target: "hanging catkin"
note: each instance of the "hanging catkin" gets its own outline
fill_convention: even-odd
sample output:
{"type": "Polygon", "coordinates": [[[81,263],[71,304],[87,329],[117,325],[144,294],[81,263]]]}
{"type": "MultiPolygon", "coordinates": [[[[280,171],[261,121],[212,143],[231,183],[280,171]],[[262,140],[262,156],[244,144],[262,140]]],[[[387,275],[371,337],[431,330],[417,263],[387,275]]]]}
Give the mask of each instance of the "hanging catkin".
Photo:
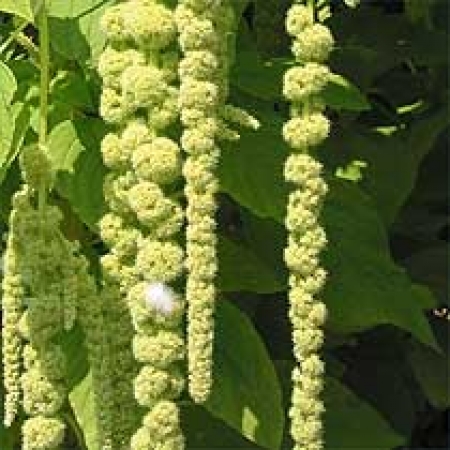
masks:
{"type": "Polygon", "coordinates": [[[217,242],[215,213],[217,208],[215,196],[219,188],[216,171],[220,156],[219,139],[238,140],[239,134],[227,127],[226,120],[255,128],[259,124],[243,110],[226,104],[230,64],[233,58],[235,34],[237,23],[230,0],[181,0],[176,10],[176,21],[179,33],[179,44],[183,53],[183,58],[179,65],[180,85],[179,105],[181,112],[181,121],[184,129],[181,141],[183,149],[187,156],[182,170],[186,181],[185,194],[187,199],[186,262],[187,272],[186,295],[188,306],[188,348],[189,392],[195,402],[204,402],[210,394],[212,383],[212,359],[214,336],[214,317],[216,293],[215,280],[218,265],[216,247],[217,242]]]}
{"type": "MultiPolygon", "coordinates": [[[[146,413],[140,424],[136,424],[129,439],[119,443],[119,448],[138,450],[162,449],[179,450],[184,449],[184,439],[180,425],[178,407],[176,403],[185,386],[182,364],[185,357],[185,349],[182,327],[184,308],[183,296],[180,291],[184,266],[184,251],[180,244],[184,214],[175,194],[181,177],[182,158],[179,146],[170,136],[171,128],[178,118],[178,90],[176,86],[178,58],[176,50],[176,27],[172,11],[161,2],[146,0],[134,0],[108,8],[102,20],[102,26],[108,40],[108,45],[100,59],[99,72],[103,80],[101,113],[105,120],[115,125],[116,131],[107,135],[102,142],[102,152],[105,164],[110,170],[105,182],[105,196],[110,210],[100,222],[101,236],[111,251],[101,259],[106,283],[116,287],[116,295],[111,287],[110,303],[115,302],[107,319],[114,333],[121,333],[123,345],[116,351],[117,383],[124,383],[126,378],[134,378],[133,390],[135,401],[146,413]],[[128,347],[132,353],[137,371],[123,361],[128,347]],[[132,323],[131,333],[123,328],[132,323]],[[126,305],[128,312],[122,311],[126,305]]],[[[117,406],[124,416],[130,413],[119,401],[117,406]]]]}
{"type": "Polygon", "coordinates": [[[294,369],[292,378],[293,384],[292,404],[290,409],[291,433],[296,450],[321,450],[323,446],[323,431],[322,416],[324,408],[321,398],[324,381],[324,364],[319,355],[324,340],[323,327],[326,317],[326,307],[318,297],[326,279],[326,273],[320,265],[320,254],[327,242],[325,232],[320,223],[321,212],[327,186],[322,176],[322,166],[314,157],[314,149],[327,138],[330,130],[330,123],[323,113],[324,106],[320,99],[320,94],[328,81],[330,73],[325,63],[333,47],[333,39],[329,30],[323,25],[314,22],[314,2],[310,0],[308,5],[294,4],[288,12],[286,24],[288,33],[294,38],[292,48],[297,64],[285,73],[283,94],[291,104],[291,119],[284,125],[283,134],[292,151],[285,163],[284,173],[286,181],[293,187],[288,200],[285,224],[289,234],[284,260],[290,272],[289,285],[290,315],[293,331],[293,347],[298,366],[294,369]]]}

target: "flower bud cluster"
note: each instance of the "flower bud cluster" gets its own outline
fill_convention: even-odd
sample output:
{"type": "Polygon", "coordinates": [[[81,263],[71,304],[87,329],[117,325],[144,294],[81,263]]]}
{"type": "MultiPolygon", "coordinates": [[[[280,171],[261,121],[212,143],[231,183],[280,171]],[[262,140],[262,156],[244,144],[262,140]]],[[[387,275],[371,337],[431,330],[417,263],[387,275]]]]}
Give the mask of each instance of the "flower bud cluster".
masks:
{"type": "Polygon", "coordinates": [[[230,39],[236,27],[234,12],[229,0],[220,1],[210,0],[181,0],[176,8],[175,15],[183,58],[179,65],[180,85],[179,105],[184,129],[181,142],[187,158],[182,171],[186,181],[185,192],[188,204],[186,214],[188,223],[186,232],[187,246],[186,266],[187,270],[186,295],[188,306],[188,350],[189,392],[194,401],[203,402],[208,398],[212,383],[212,360],[214,327],[215,291],[214,285],[217,268],[215,211],[218,183],[216,173],[220,152],[217,141],[227,137],[228,128],[223,119],[239,116],[241,122],[248,118],[225,105],[228,94],[228,76],[230,61],[230,39]]]}
{"type": "MultiPolygon", "coordinates": [[[[56,207],[47,207],[45,211],[38,211],[32,204],[33,191],[26,185],[14,196],[6,263],[5,279],[3,288],[7,299],[12,293],[18,295],[14,301],[17,309],[10,309],[15,304],[5,304],[6,330],[12,325],[20,335],[5,334],[4,341],[5,349],[16,349],[12,354],[15,360],[19,355],[23,362],[23,370],[16,359],[13,374],[9,373],[12,361],[5,352],[5,377],[7,393],[9,389],[9,382],[13,382],[13,394],[17,402],[17,392],[22,393],[22,407],[27,416],[23,428],[23,448],[34,450],[49,448],[57,448],[62,442],[64,434],[64,424],[59,417],[60,411],[66,399],[65,372],[65,358],[60,346],[51,342],[66,328],[71,328],[76,317],[76,307],[71,298],[66,298],[58,276],[62,271],[64,261],[57,234],[62,216],[56,207]],[[47,432],[39,431],[36,424],[48,420],[49,426],[47,432]],[[16,323],[9,323],[8,317],[12,312],[16,312],[15,319],[16,323]],[[33,236],[31,243],[29,236],[33,236]],[[14,279],[16,284],[11,283],[14,279]]],[[[5,422],[10,425],[15,416],[10,412],[7,395],[5,422]]]]}
{"type": "MultiPolygon", "coordinates": [[[[5,408],[5,424],[10,426],[17,411],[17,403],[21,396],[23,410],[27,417],[23,427],[23,449],[36,450],[59,447],[64,437],[64,425],[59,416],[67,395],[65,380],[65,356],[60,345],[54,343],[59,334],[72,328],[77,317],[77,293],[71,290],[72,286],[67,275],[71,272],[65,252],[66,242],[60,232],[61,212],[57,207],[47,205],[37,210],[34,190],[27,183],[13,196],[13,208],[10,218],[10,229],[6,254],[5,278],[3,283],[4,301],[4,352],[6,397],[5,408]],[[48,423],[48,431],[38,430],[38,424],[48,423]]],[[[27,167],[31,167],[32,155],[27,155],[27,167]]],[[[45,178],[38,181],[46,182],[45,178]]]]}
{"type": "MultiPolygon", "coordinates": [[[[67,395],[66,380],[66,357],[61,346],[57,343],[62,333],[70,331],[78,319],[84,330],[93,381],[96,408],[99,412],[99,449],[111,450],[107,432],[109,421],[108,413],[112,390],[107,386],[108,374],[103,368],[105,357],[105,337],[102,326],[101,308],[94,279],[89,275],[87,260],[80,255],[79,243],[68,241],[59,230],[63,213],[55,206],[44,204],[37,208],[37,184],[48,182],[48,176],[39,177],[27,176],[28,182],[14,196],[10,219],[3,280],[3,343],[4,381],[6,393],[5,406],[5,425],[10,426],[15,419],[20,401],[27,417],[22,428],[24,450],[55,450],[63,444],[65,426],[60,416],[67,395]]],[[[30,169],[37,166],[33,163],[34,153],[28,146],[20,160],[26,174],[37,173],[30,169]]]]}
{"type": "MultiPolygon", "coordinates": [[[[180,146],[166,133],[178,118],[180,95],[175,83],[178,79],[178,53],[173,50],[176,44],[176,24],[172,10],[156,0],[131,0],[108,8],[100,22],[109,42],[99,62],[99,72],[103,80],[101,113],[105,120],[116,125],[116,131],[104,137],[101,149],[104,161],[109,170],[103,188],[109,209],[99,224],[102,238],[110,252],[101,259],[109,303],[116,303],[106,307],[108,326],[121,335],[113,340],[114,365],[113,384],[125,386],[126,377],[135,379],[129,384],[134,400],[130,407],[118,403],[123,412],[136,411],[138,406],[148,410],[143,420],[135,425],[124,448],[150,450],[155,449],[182,450],[184,445],[176,402],[184,388],[184,378],[181,368],[185,355],[184,342],[181,330],[184,311],[184,300],[176,291],[183,275],[184,263],[184,252],[178,241],[184,220],[184,212],[178,201],[171,196],[182,175],[182,156],[180,146]]],[[[205,90],[205,102],[213,101],[214,93],[205,90]]]]}
{"type": "Polygon", "coordinates": [[[289,285],[290,315],[293,331],[292,337],[294,355],[299,365],[294,371],[292,378],[293,386],[292,403],[289,415],[291,419],[291,434],[297,448],[308,450],[319,450],[323,448],[323,427],[321,419],[324,409],[321,397],[323,387],[324,365],[319,356],[324,340],[323,326],[326,319],[326,306],[317,298],[326,280],[326,273],[321,267],[320,255],[327,244],[326,234],[319,222],[324,199],[327,192],[327,185],[322,176],[322,165],[313,157],[313,150],[326,139],[330,131],[330,123],[323,113],[323,106],[320,97],[330,78],[330,72],[325,63],[333,47],[333,39],[328,27],[314,22],[314,12],[310,6],[295,3],[288,12],[286,22],[287,31],[294,39],[292,50],[298,65],[287,70],[284,79],[283,93],[286,99],[291,102],[292,117],[283,126],[283,136],[292,151],[285,163],[284,172],[285,179],[293,188],[289,196],[285,224],[289,234],[287,246],[284,253],[285,263],[290,272],[289,285]]]}

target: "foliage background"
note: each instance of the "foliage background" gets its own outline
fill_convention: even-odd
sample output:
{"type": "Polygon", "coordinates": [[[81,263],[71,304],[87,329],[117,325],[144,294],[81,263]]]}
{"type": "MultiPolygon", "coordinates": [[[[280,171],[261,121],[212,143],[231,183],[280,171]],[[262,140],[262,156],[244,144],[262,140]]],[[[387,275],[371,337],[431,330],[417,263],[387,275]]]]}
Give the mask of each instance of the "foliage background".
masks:
{"type": "MultiPolygon", "coordinates": [[[[351,0],[330,0],[333,16],[328,20],[338,43],[331,62],[336,76],[324,95],[333,121],[333,133],[317,154],[326,167],[331,190],[323,216],[330,243],[323,260],[331,276],[324,297],[330,312],[325,353],[328,372],[326,392],[326,448],[391,449],[448,448],[449,381],[447,260],[449,241],[447,166],[448,122],[448,2],[444,0],[364,0],[353,10],[351,0]]],[[[231,80],[233,102],[252,111],[263,122],[259,132],[242,130],[242,140],[224,149],[220,172],[220,272],[218,283],[221,294],[217,317],[216,385],[206,408],[194,407],[186,398],[183,402],[183,423],[190,449],[290,449],[286,408],[289,402],[289,373],[293,364],[286,301],[287,278],[282,259],[285,236],[283,222],[286,194],[281,168],[287,152],[279,130],[289,111],[281,96],[282,73],[292,62],[283,26],[288,0],[233,0],[241,19],[236,59],[231,80]]],[[[105,41],[98,28],[98,19],[111,0],[51,0],[50,17],[52,72],[49,147],[57,177],[54,198],[65,210],[65,234],[81,241],[94,266],[103,249],[95,226],[103,211],[102,182],[104,171],[98,145],[107,128],[98,116],[99,80],[94,66],[105,41]]],[[[5,233],[11,195],[21,181],[15,158],[23,146],[36,140],[38,111],[39,75],[36,47],[39,35],[33,24],[33,10],[39,2],[0,0],[0,32],[0,228],[5,233]]],[[[78,328],[65,336],[64,346],[71,359],[68,375],[72,391],[64,414],[72,428],[65,448],[96,450],[89,370],[82,342],[82,331],[78,328]]],[[[7,431],[0,426],[0,449],[19,449],[19,426],[7,431]]]]}

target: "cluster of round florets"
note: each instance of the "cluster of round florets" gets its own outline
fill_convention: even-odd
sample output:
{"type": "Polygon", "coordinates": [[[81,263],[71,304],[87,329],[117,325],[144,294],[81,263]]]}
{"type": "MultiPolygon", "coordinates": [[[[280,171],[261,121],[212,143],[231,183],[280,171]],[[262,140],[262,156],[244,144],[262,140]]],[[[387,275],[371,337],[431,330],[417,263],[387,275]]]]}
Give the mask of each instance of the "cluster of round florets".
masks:
{"type": "Polygon", "coordinates": [[[169,9],[160,3],[154,2],[128,2],[111,7],[107,9],[101,20],[101,27],[109,42],[117,44],[132,43],[144,50],[151,51],[159,51],[169,46],[175,37],[176,31],[172,13],[169,9]]]}
{"type": "Polygon", "coordinates": [[[59,448],[62,444],[64,439],[65,427],[64,423],[60,419],[49,418],[40,416],[38,417],[32,418],[25,421],[22,431],[23,437],[23,450],[51,450],[59,448]]]}
{"type": "Polygon", "coordinates": [[[288,200],[285,224],[289,234],[288,242],[284,254],[285,263],[290,272],[289,282],[290,318],[293,328],[293,353],[300,366],[293,371],[293,385],[292,404],[289,415],[292,421],[291,434],[297,448],[305,448],[319,450],[323,448],[323,426],[321,420],[324,408],[320,398],[323,388],[324,365],[318,355],[324,343],[323,325],[326,319],[326,306],[316,298],[325,284],[326,273],[320,266],[320,256],[327,243],[326,234],[320,224],[320,216],[324,199],[327,192],[327,185],[322,176],[322,165],[311,156],[312,151],[326,139],[330,131],[330,123],[323,113],[324,106],[320,98],[330,79],[330,71],[324,64],[333,49],[333,37],[325,25],[314,23],[313,12],[309,6],[296,4],[292,6],[287,15],[286,24],[287,31],[294,39],[292,50],[298,65],[289,69],[284,76],[283,92],[286,99],[291,102],[292,117],[283,126],[283,137],[293,151],[285,162],[284,175],[287,182],[294,186],[288,200]]]}
{"type": "Polygon", "coordinates": [[[10,425],[17,410],[18,395],[21,391],[23,412],[29,417],[23,425],[23,448],[38,450],[56,449],[63,442],[64,425],[58,417],[66,400],[67,390],[65,382],[66,366],[65,356],[60,346],[54,343],[57,334],[72,328],[78,315],[79,279],[74,273],[72,263],[79,246],[68,242],[60,232],[61,212],[57,207],[48,205],[38,210],[35,205],[35,190],[25,185],[13,198],[13,209],[10,219],[10,231],[6,256],[6,263],[3,290],[5,295],[3,304],[5,320],[4,340],[5,356],[5,384],[7,391],[5,424],[10,425]],[[45,426],[46,430],[40,430],[38,426],[45,426]],[[29,240],[31,234],[34,240],[29,240]]]}
{"type": "Polygon", "coordinates": [[[309,7],[302,5],[293,5],[287,13],[286,28],[288,32],[294,39],[292,50],[298,62],[306,63],[311,62],[323,63],[327,60],[334,46],[334,39],[329,29],[325,26],[318,23],[314,23],[313,15],[309,7]]]}
{"type": "Polygon", "coordinates": [[[109,43],[99,60],[98,70],[103,82],[101,98],[100,113],[105,120],[114,124],[125,124],[130,115],[145,110],[155,129],[162,129],[174,122],[177,116],[176,90],[168,84],[176,80],[177,53],[169,49],[176,36],[176,28],[172,12],[169,8],[157,2],[136,1],[124,3],[108,8],[101,21],[101,26],[108,39],[109,43]]]}
{"type": "MultiPolygon", "coordinates": [[[[104,191],[109,210],[100,223],[101,236],[110,249],[110,253],[101,259],[106,281],[116,283],[129,312],[134,337],[128,342],[136,362],[141,364],[132,387],[137,404],[149,410],[149,415],[165,424],[160,405],[171,404],[170,432],[161,435],[153,432],[153,425],[144,420],[139,428],[133,430],[123,448],[181,450],[184,444],[174,400],[179,397],[184,386],[184,380],[179,366],[184,357],[184,344],[180,331],[184,309],[184,302],[172,286],[180,281],[184,267],[184,252],[177,241],[185,216],[179,202],[170,196],[182,174],[181,150],[175,141],[164,136],[166,129],[177,120],[180,102],[179,90],[173,84],[177,79],[178,53],[171,48],[176,36],[176,27],[172,11],[160,2],[148,0],[134,0],[109,8],[101,21],[109,43],[100,61],[99,71],[104,83],[101,113],[105,119],[119,125],[119,129],[104,138],[102,148],[104,161],[110,171],[105,180],[104,191]]],[[[213,93],[200,91],[206,102],[213,102],[213,93]]],[[[190,98],[184,91],[180,97],[190,98]]]]}
{"type": "Polygon", "coordinates": [[[182,171],[186,181],[185,193],[188,203],[186,214],[188,224],[186,232],[187,244],[186,266],[187,270],[186,296],[189,308],[188,315],[188,346],[189,388],[191,395],[196,402],[204,402],[209,394],[212,381],[213,318],[215,294],[214,281],[217,270],[215,223],[214,217],[216,209],[215,195],[218,188],[216,172],[220,153],[217,143],[218,139],[228,138],[231,134],[223,121],[233,118],[241,122],[252,122],[239,108],[224,108],[228,92],[228,73],[230,61],[229,37],[234,32],[235,24],[234,13],[229,1],[197,0],[182,0],[176,8],[175,15],[183,57],[179,66],[179,74],[181,82],[179,104],[181,112],[181,121],[184,126],[181,142],[183,149],[188,155],[182,171]],[[197,289],[207,285],[207,289],[197,289]]]}

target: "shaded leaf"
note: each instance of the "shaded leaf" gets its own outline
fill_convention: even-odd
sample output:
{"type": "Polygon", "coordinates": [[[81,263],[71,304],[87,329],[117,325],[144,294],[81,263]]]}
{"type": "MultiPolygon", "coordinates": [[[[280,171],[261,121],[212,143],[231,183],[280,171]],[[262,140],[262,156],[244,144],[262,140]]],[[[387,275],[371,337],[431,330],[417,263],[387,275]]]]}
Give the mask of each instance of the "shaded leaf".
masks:
{"type": "Polygon", "coordinates": [[[268,259],[264,259],[259,256],[243,241],[234,241],[221,235],[219,239],[218,249],[219,261],[218,288],[226,292],[229,291],[249,291],[259,293],[271,293],[284,290],[286,283],[285,277],[277,271],[277,267],[268,259]]]}
{"type": "Polygon", "coordinates": [[[435,345],[435,341],[422,309],[425,302],[430,309],[435,304],[435,300],[427,290],[418,292],[407,276],[405,271],[395,264],[392,260],[384,227],[376,212],[370,199],[359,190],[352,182],[332,182],[329,195],[324,209],[323,218],[330,244],[324,254],[324,261],[329,273],[329,279],[324,292],[324,298],[330,311],[329,324],[335,330],[342,332],[355,332],[381,324],[392,324],[409,331],[418,339],[428,345],[435,345]]]}
{"type": "Polygon", "coordinates": [[[262,448],[252,442],[246,439],[220,419],[216,418],[203,408],[197,406],[181,407],[182,424],[186,440],[186,446],[187,450],[210,449],[213,442],[214,450],[224,449],[222,450],[238,449],[257,450],[262,448]]]}
{"type": "Polygon", "coordinates": [[[444,109],[428,117],[415,121],[406,129],[395,129],[390,132],[375,130],[354,126],[350,129],[337,132],[325,145],[324,157],[329,164],[341,164],[346,161],[359,160],[367,164],[361,184],[365,191],[371,195],[382,217],[388,225],[392,223],[414,187],[421,162],[432,148],[439,135],[450,121],[447,110],[444,109]]]}
{"type": "MultiPolygon", "coordinates": [[[[352,183],[341,180],[330,181],[330,192],[324,209],[323,218],[328,235],[329,245],[323,258],[330,275],[324,297],[330,311],[329,326],[337,332],[350,333],[370,328],[382,324],[392,324],[409,331],[427,345],[436,345],[423,311],[425,303],[429,309],[435,305],[435,300],[428,291],[418,291],[401,268],[392,261],[385,229],[370,198],[352,183]]],[[[220,172],[221,188],[238,202],[260,217],[274,219],[281,225],[284,219],[286,198],[288,188],[283,179],[282,168],[287,152],[280,133],[281,121],[276,115],[263,115],[261,130],[256,133],[244,132],[238,148],[228,148],[224,150],[220,172]]],[[[276,264],[284,265],[281,257],[276,264]]]]}
{"type": "Polygon", "coordinates": [[[276,373],[264,345],[249,319],[237,309],[228,302],[222,301],[218,303],[217,315],[216,344],[214,359],[214,383],[211,395],[205,406],[213,415],[221,419],[248,439],[263,447],[275,450],[279,449],[283,435],[284,419],[281,392],[276,373]]]}
{"type": "Polygon", "coordinates": [[[87,64],[94,68],[97,59],[105,43],[105,38],[100,29],[99,22],[100,18],[106,7],[113,2],[110,0],[73,0],[67,1],[59,0],[52,3],[49,13],[50,19],[49,23],[50,27],[51,40],[51,44],[56,51],[66,58],[71,60],[75,60],[83,65],[87,64]]]}
{"type": "Polygon", "coordinates": [[[53,164],[54,169],[60,172],[57,177],[56,188],[70,203],[72,207],[84,223],[95,229],[97,223],[104,213],[103,180],[105,172],[100,152],[100,143],[106,129],[104,123],[97,119],[82,119],[73,121],[65,121],[55,128],[49,136],[49,151],[53,164]]]}
{"type": "Polygon", "coordinates": [[[405,443],[405,438],[396,432],[374,407],[357,396],[349,389],[337,380],[333,378],[327,378],[324,399],[326,408],[325,419],[325,448],[332,450],[357,448],[361,449],[367,448],[369,435],[371,448],[379,450],[390,450],[405,443]]]}
{"type": "Polygon", "coordinates": [[[367,110],[371,108],[371,106],[364,94],[355,85],[345,78],[336,74],[332,74],[331,79],[324,91],[322,97],[326,104],[332,108],[338,110],[361,111],[367,110]]]}
{"type": "Polygon", "coordinates": [[[447,409],[450,405],[450,359],[449,354],[439,353],[415,342],[412,342],[408,350],[407,357],[415,376],[427,398],[432,405],[439,409],[447,409]]]}

